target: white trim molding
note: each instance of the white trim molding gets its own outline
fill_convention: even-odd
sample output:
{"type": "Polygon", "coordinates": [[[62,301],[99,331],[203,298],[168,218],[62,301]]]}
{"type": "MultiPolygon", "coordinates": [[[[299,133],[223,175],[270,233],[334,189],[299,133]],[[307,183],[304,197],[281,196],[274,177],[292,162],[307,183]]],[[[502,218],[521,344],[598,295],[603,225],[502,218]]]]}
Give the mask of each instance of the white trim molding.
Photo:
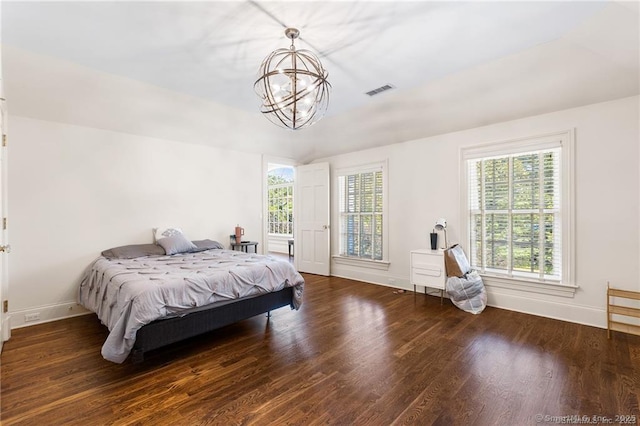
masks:
{"type": "MultiPolygon", "coordinates": [[[[563,290],[567,292],[577,291],[576,287],[568,289],[553,287],[556,292],[555,297],[541,294],[544,292],[521,292],[511,284],[503,286],[495,282],[488,282],[483,278],[487,290],[488,305],[495,308],[508,310],[575,323],[602,328],[606,328],[606,310],[603,308],[576,304],[572,301],[567,300],[568,295],[562,294],[563,290]]],[[[389,275],[381,271],[362,268],[351,268],[347,265],[340,265],[332,270],[332,276],[344,278],[388,287],[406,289],[409,293],[414,291],[408,277],[389,275]]],[[[425,296],[420,286],[415,296],[420,297],[425,296]]],[[[439,290],[436,292],[428,291],[428,295],[440,297],[439,290]]]]}
{"type": "Polygon", "coordinates": [[[532,300],[533,298],[526,295],[519,296],[519,295],[503,293],[498,289],[487,287],[488,306],[508,310],[564,321],[586,325],[601,328],[606,328],[606,310],[602,308],[565,303],[554,301],[539,299],[532,300]]]}
{"type": "Polygon", "coordinates": [[[530,293],[539,293],[567,297],[573,297],[577,289],[575,273],[575,139],[575,128],[567,130],[521,138],[469,146],[460,148],[460,171],[461,185],[460,189],[461,223],[461,234],[466,245],[470,245],[471,240],[469,219],[468,174],[467,161],[480,158],[487,158],[523,152],[561,147],[560,161],[561,191],[562,196],[561,203],[562,233],[561,231],[562,261],[561,279],[557,282],[545,281],[540,279],[516,277],[505,275],[494,275],[480,271],[488,286],[507,288],[530,293]]]}
{"type": "Polygon", "coordinates": [[[486,287],[504,288],[509,289],[524,291],[531,293],[535,293],[566,297],[573,297],[579,286],[554,283],[548,283],[523,279],[508,277],[493,276],[485,274],[481,274],[484,283],[486,287]]]}
{"type": "Polygon", "coordinates": [[[335,263],[353,266],[371,268],[369,269],[388,270],[390,265],[390,262],[382,260],[376,260],[366,259],[344,256],[337,255],[333,255],[332,259],[335,263]]]}
{"type": "Polygon", "coordinates": [[[50,322],[72,317],[89,314],[93,313],[75,302],[67,302],[65,303],[48,305],[22,310],[10,311],[10,325],[12,330],[13,329],[50,322]],[[26,321],[27,316],[37,316],[37,319],[26,321]]]}
{"type": "Polygon", "coordinates": [[[332,215],[336,223],[335,244],[332,244],[332,259],[337,263],[353,266],[376,269],[388,269],[390,262],[388,261],[389,257],[389,184],[389,161],[387,157],[386,159],[379,161],[375,161],[365,164],[346,166],[337,168],[333,170],[331,175],[333,192],[331,196],[332,204],[332,215]],[[339,178],[346,175],[373,172],[382,171],[382,191],[383,195],[382,206],[382,260],[363,259],[347,256],[340,255],[340,204],[339,197],[340,191],[339,178]]]}

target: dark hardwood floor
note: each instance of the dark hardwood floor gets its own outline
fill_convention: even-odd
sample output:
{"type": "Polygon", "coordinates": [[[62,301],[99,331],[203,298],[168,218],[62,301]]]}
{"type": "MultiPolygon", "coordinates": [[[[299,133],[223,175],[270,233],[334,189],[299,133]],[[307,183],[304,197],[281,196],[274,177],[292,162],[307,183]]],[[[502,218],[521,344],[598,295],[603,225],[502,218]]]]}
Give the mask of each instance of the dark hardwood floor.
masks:
{"type": "Polygon", "coordinates": [[[560,424],[561,420],[535,416],[602,416],[636,425],[640,415],[640,337],[616,333],[608,341],[605,330],[491,308],[476,316],[463,312],[436,297],[410,293],[394,294],[394,289],[342,279],[306,275],[305,303],[299,312],[283,308],[273,312],[269,322],[262,315],[191,340],[149,353],[142,365],[116,364],[103,360],[99,351],[107,333],[94,314],[16,330],[5,345],[1,360],[1,419],[3,425],[118,424],[182,425],[287,424],[389,425],[393,424],[490,425],[560,424]]]}

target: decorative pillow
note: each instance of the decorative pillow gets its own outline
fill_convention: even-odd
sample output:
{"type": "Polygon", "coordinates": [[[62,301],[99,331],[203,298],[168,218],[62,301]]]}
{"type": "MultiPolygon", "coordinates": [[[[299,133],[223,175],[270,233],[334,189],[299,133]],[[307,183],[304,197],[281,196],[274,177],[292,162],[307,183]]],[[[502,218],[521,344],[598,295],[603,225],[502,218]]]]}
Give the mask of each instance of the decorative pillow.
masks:
{"type": "Polygon", "coordinates": [[[165,254],[164,250],[159,246],[155,244],[140,244],[136,245],[130,245],[117,247],[106,250],[101,253],[105,258],[112,259],[130,259],[140,257],[155,255],[159,255],[161,256],[165,254]]]}
{"type": "Polygon", "coordinates": [[[169,236],[157,239],[157,244],[161,246],[164,250],[167,255],[171,255],[181,253],[190,252],[198,248],[181,233],[176,233],[169,236]]]}
{"type": "Polygon", "coordinates": [[[182,230],[180,228],[174,227],[161,227],[157,228],[152,228],[153,234],[154,243],[158,243],[158,240],[165,237],[169,237],[178,234],[183,234],[182,230]]]}

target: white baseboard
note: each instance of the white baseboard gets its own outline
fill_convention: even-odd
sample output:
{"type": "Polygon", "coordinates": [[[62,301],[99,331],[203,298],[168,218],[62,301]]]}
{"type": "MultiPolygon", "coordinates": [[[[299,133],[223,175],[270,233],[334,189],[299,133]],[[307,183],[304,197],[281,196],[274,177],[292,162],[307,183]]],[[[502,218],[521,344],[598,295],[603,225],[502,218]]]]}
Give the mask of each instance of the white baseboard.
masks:
{"type": "Polygon", "coordinates": [[[23,310],[11,311],[10,316],[10,328],[14,329],[58,320],[91,313],[76,302],[68,302],[60,304],[49,305],[33,308],[23,310]],[[27,321],[26,318],[31,315],[39,317],[36,319],[27,321]]]}
{"type": "Polygon", "coordinates": [[[337,265],[332,261],[331,272],[331,276],[348,279],[395,288],[398,288],[413,291],[413,287],[410,283],[408,278],[376,273],[365,272],[342,265],[337,265]]]}
{"type": "Polygon", "coordinates": [[[496,292],[488,289],[488,305],[493,307],[539,316],[606,329],[607,328],[606,313],[605,309],[566,303],[562,303],[546,300],[534,299],[496,292]]]}
{"type": "MultiPolygon", "coordinates": [[[[501,293],[498,289],[487,286],[488,306],[539,316],[606,329],[606,309],[568,303],[564,303],[551,300],[545,300],[539,297],[532,298],[530,294],[525,293],[521,296],[511,294],[501,293]]],[[[343,278],[413,291],[413,287],[407,277],[395,277],[359,270],[332,265],[331,275],[343,278]]],[[[419,286],[418,292],[422,292],[424,288],[419,286]]]]}

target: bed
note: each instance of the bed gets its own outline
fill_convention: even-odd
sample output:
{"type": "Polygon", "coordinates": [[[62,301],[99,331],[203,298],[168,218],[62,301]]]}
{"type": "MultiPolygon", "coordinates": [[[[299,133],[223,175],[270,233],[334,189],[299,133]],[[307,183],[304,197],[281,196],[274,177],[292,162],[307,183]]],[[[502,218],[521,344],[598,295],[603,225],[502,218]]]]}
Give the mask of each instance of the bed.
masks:
{"type": "Polygon", "coordinates": [[[157,244],[126,246],[107,250],[87,267],[81,279],[78,296],[79,302],[86,308],[96,313],[101,322],[110,330],[101,351],[103,358],[121,364],[130,356],[133,362],[142,362],[145,352],[222,327],[229,324],[285,306],[300,309],[305,281],[290,263],[273,257],[223,249],[220,243],[204,239],[192,245],[188,251],[170,254],[157,244]]]}

